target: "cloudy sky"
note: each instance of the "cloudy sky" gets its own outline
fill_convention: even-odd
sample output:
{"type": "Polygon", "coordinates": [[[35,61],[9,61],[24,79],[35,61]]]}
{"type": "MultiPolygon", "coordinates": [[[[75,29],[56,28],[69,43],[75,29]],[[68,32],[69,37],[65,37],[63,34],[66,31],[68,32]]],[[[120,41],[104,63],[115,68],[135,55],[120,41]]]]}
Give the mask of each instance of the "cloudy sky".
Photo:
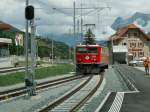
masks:
{"type": "MultiPolygon", "coordinates": [[[[81,1],[82,3],[82,7],[87,8],[92,8],[87,10],[87,9],[82,11],[83,13],[83,18],[84,24],[96,24],[97,29],[106,30],[111,30],[108,28],[117,17],[120,16],[127,18],[134,14],[136,12],[150,13],[150,1],[148,0],[75,0],[76,2],[76,7],[80,8],[81,6],[81,1]],[[101,8],[99,9],[95,9],[93,8],[101,8]],[[107,7],[112,7],[110,8],[107,7]]],[[[63,33],[68,33],[70,28],[72,32],[73,26],[73,9],[72,11],[73,4],[73,0],[29,0],[31,4],[35,6],[35,14],[36,20],[37,30],[39,34],[54,33],[58,33],[56,34],[63,33]],[[70,9],[65,9],[65,8],[69,8],[70,9]],[[56,8],[56,10],[53,9],[56,8]]],[[[25,27],[24,11],[25,5],[25,1],[27,0],[1,0],[0,5],[0,20],[9,23],[18,28],[24,31],[25,27]]],[[[76,10],[76,20],[80,20],[80,18],[81,10],[76,10]]]]}

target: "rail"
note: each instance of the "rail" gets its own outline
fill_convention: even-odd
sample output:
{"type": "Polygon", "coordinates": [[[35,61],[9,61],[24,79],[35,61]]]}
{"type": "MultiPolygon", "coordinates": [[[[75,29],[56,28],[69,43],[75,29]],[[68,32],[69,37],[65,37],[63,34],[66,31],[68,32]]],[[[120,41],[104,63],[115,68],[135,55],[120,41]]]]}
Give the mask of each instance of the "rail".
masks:
{"type": "MultiPolygon", "coordinates": [[[[86,76],[69,76],[67,77],[61,78],[49,81],[43,82],[38,84],[36,89],[39,90],[47,88],[53,86],[57,85],[71,81],[83,78],[86,76]]],[[[8,99],[17,97],[18,96],[23,95],[27,93],[27,91],[26,87],[22,87],[14,89],[1,92],[0,93],[0,101],[8,100],[8,99]]]]}
{"type": "MultiPolygon", "coordinates": [[[[99,77],[98,82],[96,80],[96,82],[94,81],[98,78],[97,77],[92,75],[93,76],[89,76],[89,78],[87,80],[80,84],[75,88],[70,91],[64,95],[52,102],[47,105],[44,106],[37,110],[37,112],[47,112],[51,111],[56,112],[63,109],[63,107],[61,107],[64,104],[62,103],[66,104],[64,103],[71,98],[73,97],[75,98],[70,101],[71,102],[70,104],[72,104],[67,107],[69,107],[67,111],[66,105],[64,106],[65,110],[66,111],[71,112],[75,112],[85,104],[93,95],[97,90],[101,84],[103,79],[103,75],[99,75],[100,79],[99,77]],[[78,98],[79,95],[76,94],[81,94],[81,93],[83,94],[82,98],[78,98]],[[91,86],[91,84],[93,84],[92,87],[91,86]],[[89,90],[85,90],[87,89],[89,88],[89,90]],[[77,100],[79,101],[75,101],[75,99],[77,100]],[[97,78],[93,78],[95,77],[97,78]],[[96,87],[95,85],[96,83],[96,87]],[[90,87],[88,87],[89,85],[90,87]],[[60,109],[59,107],[60,106],[60,109]]],[[[67,104],[68,104],[70,103],[66,103],[67,104]]]]}

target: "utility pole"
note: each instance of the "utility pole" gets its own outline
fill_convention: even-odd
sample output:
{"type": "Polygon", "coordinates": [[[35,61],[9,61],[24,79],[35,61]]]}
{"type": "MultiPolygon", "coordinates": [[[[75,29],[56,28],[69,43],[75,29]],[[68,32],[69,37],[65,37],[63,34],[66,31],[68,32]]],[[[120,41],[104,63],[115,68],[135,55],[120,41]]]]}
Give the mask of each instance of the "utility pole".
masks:
{"type": "MultiPolygon", "coordinates": [[[[69,44],[69,62],[71,62],[71,46],[69,44]]],[[[69,35],[71,35],[71,29],[69,29],[69,35]]]]}
{"type": "Polygon", "coordinates": [[[53,61],[54,55],[54,49],[53,51],[54,46],[53,43],[54,45],[53,39],[52,37],[52,47],[51,45],[52,49],[52,52],[51,50],[52,53],[51,52],[52,55],[52,65],[54,61],[54,59],[53,61]]]}
{"type": "Polygon", "coordinates": [[[79,32],[80,27],[79,29],[80,26],[78,25],[80,25],[79,20],[78,18],[77,23],[77,35],[78,33],[77,38],[78,40],[76,41],[81,42],[82,41],[79,34],[80,30],[79,32]]]}
{"type": "MultiPolygon", "coordinates": [[[[34,24],[35,37],[35,46],[36,50],[35,48],[36,54],[36,58],[38,61],[38,44],[37,31],[37,25],[34,24]]],[[[37,63],[36,62],[36,64],[37,64],[37,63]]]]}
{"type": "MultiPolygon", "coordinates": [[[[39,37],[38,32],[38,28],[37,30],[38,26],[39,25],[35,24],[35,22],[34,23],[35,28],[34,26],[35,30],[35,40],[36,46],[35,44],[36,48],[36,58],[38,62],[38,38],[36,37],[39,37]]],[[[39,20],[41,19],[39,18],[35,18],[35,21],[40,21],[39,20]]],[[[37,8],[36,7],[36,9],[37,9],[37,8]]]]}
{"type": "Polygon", "coordinates": [[[83,40],[83,24],[82,11],[82,7],[83,9],[82,4],[82,0],[81,1],[81,43],[83,40]]]}
{"type": "Polygon", "coordinates": [[[73,15],[74,27],[73,32],[74,30],[74,40],[75,44],[74,49],[74,63],[76,66],[76,35],[75,37],[76,29],[75,31],[76,27],[75,14],[76,14],[75,7],[76,9],[75,4],[75,0],[73,3],[73,11],[74,9],[73,13],[74,11],[73,15]]]}

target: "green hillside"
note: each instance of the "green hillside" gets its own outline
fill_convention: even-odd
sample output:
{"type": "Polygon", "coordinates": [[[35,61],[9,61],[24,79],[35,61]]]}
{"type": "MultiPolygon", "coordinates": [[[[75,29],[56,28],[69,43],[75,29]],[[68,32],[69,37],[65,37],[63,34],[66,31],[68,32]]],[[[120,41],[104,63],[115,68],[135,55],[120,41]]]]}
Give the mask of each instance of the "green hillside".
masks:
{"type": "MultiPolygon", "coordinates": [[[[23,46],[19,46],[18,49],[18,53],[17,50],[17,46],[15,44],[15,36],[17,32],[22,33],[25,38],[25,33],[18,30],[19,31],[15,30],[15,31],[11,29],[9,30],[0,30],[0,38],[8,38],[12,39],[13,44],[12,45],[11,44],[9,48],[10,50],[10,54],[13,55],[20,54],[18,55],[23,55],[24,53],[24,48],[23,46]]],[[[50,57],[52,49],[52,40],[48,38],[40,37],[37,38],[38,42],[38,56],[41,57],[50,57]]],[[[54,41],[53,40],[54,45],[53,43],[54,47],[54,57],[64,59],[68,59],[69,53],[69,46],[62,42],[54,41]]]]}
{"type": "MultiPolygon", "coordinates": [[[[52,40],[48,38],[44,39],[45,38],[38,38],[38,55],[41,57],[48,57],[46,56],[51,57],[52,51],[52,40]]],[[[68,59],[69,57],[69,48],[70,50],[69,46],[62,42],[54,41],[53,39],[53,45],[54,57],[57,58],[64,59],[68,59]]],[[[72,53],[71,55],[73,55],[72,53]]]]}

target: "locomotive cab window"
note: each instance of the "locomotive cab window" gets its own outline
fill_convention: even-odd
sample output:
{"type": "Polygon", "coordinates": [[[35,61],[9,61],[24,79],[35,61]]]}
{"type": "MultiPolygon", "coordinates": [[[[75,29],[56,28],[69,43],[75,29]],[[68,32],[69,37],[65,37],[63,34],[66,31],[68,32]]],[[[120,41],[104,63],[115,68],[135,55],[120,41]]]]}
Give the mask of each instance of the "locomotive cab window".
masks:
{"type": "Polygon", "coordinates": [[[78,53],[87,53],[87,48],[83,47],[78,47],[77,50],[78,53]]]}
{"type": "Polygon", "coordinates": [[[97,48],[88,48],[88,53],[97,53],[98,52],[97,48]]]}

